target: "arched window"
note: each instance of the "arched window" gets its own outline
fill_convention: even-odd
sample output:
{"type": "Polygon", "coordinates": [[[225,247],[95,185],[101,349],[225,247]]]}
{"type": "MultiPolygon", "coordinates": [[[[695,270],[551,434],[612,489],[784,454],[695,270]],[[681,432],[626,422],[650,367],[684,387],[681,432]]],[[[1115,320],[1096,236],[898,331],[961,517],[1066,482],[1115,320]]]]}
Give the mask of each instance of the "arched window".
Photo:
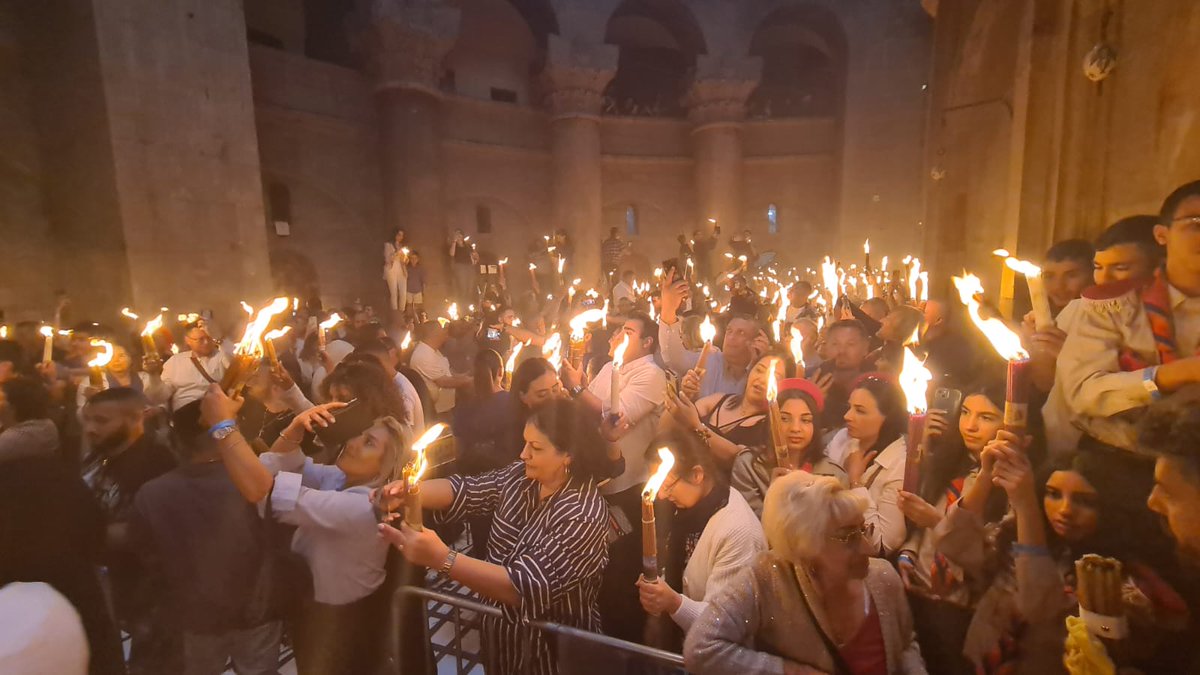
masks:
{"type": "Polygon", "coordinates": [[[840,116],[844,91],[846,48],[845,36],[838,18],[826,8],[810,5],[796,5],[779,9],[762,20],[752,39],[750,53],[763,59],[762,74],[759,85],[748,100],[748,113],[753,118],[809,117],[827,117],[840,116]]]}
{"type": "Polygon", "coordinates": [[[625,217],[626,232],[627,236],[635,236],[639,235],[639,226],[637,209],[635,205],[631,205],[626,208],[625,217]]]}
{"type": "Polygon", "coordinates": [[[692,13],[681,0],[624,0],[614,12],[607,25],[605,43],[619,46],[618,69],[605,91],[604,112],[611,115],[664,117],[681,117],[686,114],[685,97],[694,75],[697,55],[706,52],[704,38],[692,13]]]}
{"type": "Polygon", "coordinates": [[[767,212],[768,233],[772,235],[777,235],[779,232],[778,207],[773,203],[768,205],[767,212]]]}

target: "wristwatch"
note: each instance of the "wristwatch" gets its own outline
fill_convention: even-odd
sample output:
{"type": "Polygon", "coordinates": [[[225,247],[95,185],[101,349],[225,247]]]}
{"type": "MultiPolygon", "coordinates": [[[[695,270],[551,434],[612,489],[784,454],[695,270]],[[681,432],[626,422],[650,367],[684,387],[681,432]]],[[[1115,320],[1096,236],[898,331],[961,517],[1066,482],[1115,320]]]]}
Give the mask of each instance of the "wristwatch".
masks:
{"type": "Polygon", "coordinates": [[[586,388],[581,385],[576,385],[569,390],[570,396],[574,399],[579,397],[586,388]]]}
{"type": "Polygon", "coordinates": [[[1143,382],[1143,386],[1150,395],[1153,400],[1159,400],[1162,395],[1155,381],[1159,366],[1155,366],[1144,369],[1143,382]]]}
{"type": "Polygon", "coordinates": [[[213,426],[209,431],[210,437],[217,441],[222,441],[238,429],[234,420],[225,420],[213,426]]]}
{"type": "Polygon", "coordinates": [[[441,566],[437,571],[439,575],[445,578],[449,578],[449,575],[458,555],[457,551],[451,549],[448,554],[447,557],[441,566]]]}

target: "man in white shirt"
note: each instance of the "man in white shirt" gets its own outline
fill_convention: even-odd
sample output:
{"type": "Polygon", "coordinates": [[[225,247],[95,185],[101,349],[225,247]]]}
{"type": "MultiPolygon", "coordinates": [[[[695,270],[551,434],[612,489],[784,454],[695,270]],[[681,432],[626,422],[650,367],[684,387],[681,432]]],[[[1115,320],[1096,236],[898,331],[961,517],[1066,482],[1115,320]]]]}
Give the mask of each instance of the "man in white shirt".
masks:
{"type": "Polygon", "coordinates": [[[418,341],[410,358],[410,367],[422,377],[434,402],[435,411],[439,418],[448,418],[455,405],[455,389],[472,385],[472,378],[468,375],[460,375],[452,372],[449,361],[440,351],[448,337],[444,328],[436,321],[429,321],[419,326],[416,331],[418,341]]]}
{"type": "Polygon", "coordinates": [[[633,304],[635,297],[635,293],[633,288],[635,276],[633,270],[627,270],[622,273],[621,281],[614,286],[612,292],[612,307],[620,307],[621,300],[626,300],[633,304]]]}
{"type": "Polygon", "coordinates": [[[639,640],[645,618],[635,584],[641,569],[641,492],[650,473],[646,457],[655,437],[666,390],[666,374],[653,360],[658,347],[658,328],[654,320],[644,313],[632,313],[610,339],[610,354],[627,337],[629,341],[618,376],[620,387],[617,410],[612,410],[611,397],[613,363],[605,364],[587,388],[582,387],[582,373],[566,362],[560,374],[564,385],[576,399],[599,415],[619,414],[622,421],[617,430],[621,437],[616,442],[625,461],[625,471],[601,486],[600,490],[610,504],[625,515],[632,530],[610,546],[610,561],[602,582],[600,608],[605,633],[624,639],[639,640]]]}
{"type": "Polygon", "coordinates": [[[176,410],[190,402],[203,398],[210,384],[220,382],[230,364],[229,356],[221,351],[219,342],[213,338],[204,319],[199,319],[184,325],[184,340],[188,349],[172,356],[164,363],[160,365],[151,360],[147,360],[146,369],[151,376],[150,385],[146,388],[145,393],[150,402],[157,405],[167,404],[171,410],[176,410]]]}

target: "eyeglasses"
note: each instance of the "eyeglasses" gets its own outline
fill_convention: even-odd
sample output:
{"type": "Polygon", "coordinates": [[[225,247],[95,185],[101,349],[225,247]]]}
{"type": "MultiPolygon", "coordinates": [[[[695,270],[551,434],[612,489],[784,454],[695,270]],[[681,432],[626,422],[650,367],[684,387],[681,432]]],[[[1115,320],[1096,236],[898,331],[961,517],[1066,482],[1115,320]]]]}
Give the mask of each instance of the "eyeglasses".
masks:
{"type": "Polygon", "coordinates": [[[185,336],[188,341],[196,342],[201,344],[208,343],[216,342],[216,340],[209,335],[205,333],[200,335],[191,335],[185,336]]]}
{"type": "Polygon", "coordinates": [[[847,545],[861,540],[869,543],[873,537],[874,527],[874,523],[867,523],[860,527],[848,530],[844,530],[836,534],[830,535],[829,539],[847,545]]]}
{"type": "Polygon", "coordinates": [[[1176,218],[1172,220],[1172,224],[1183,224],[1200,225],[1200,216],[1186,216],[1184,217],[1176,218]]]}

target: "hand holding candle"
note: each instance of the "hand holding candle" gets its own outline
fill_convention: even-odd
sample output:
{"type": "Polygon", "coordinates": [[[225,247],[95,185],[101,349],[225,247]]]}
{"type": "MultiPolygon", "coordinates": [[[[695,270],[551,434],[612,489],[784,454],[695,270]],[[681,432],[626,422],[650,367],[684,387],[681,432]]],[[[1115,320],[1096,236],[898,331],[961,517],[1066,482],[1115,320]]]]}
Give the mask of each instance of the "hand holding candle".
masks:
{"type": "Polygon", "coordinates": [[[420,480],[428,468],[429,464],[426,451],[430,445],[439,439],[446,427],[444,423],[438,423],[426,430],[424,434],[413,444],[412,449],[414,454],[413,459],[402,469],[402,482],[405,490],[404,513],[404,521],[415,530],[419,531],[423,530],[423,519],[421,503],[420,480]]]}
{"type": "Polygon", "coordinates": [[[616,348],[613,355],[611,374],[611,382],[609,414],[614,416],[619,414],[620,410],[620,382],[619,378],[620,370],[624,362],[624,356],[629,344],[629,334],[625,333],[620,344],[616,348]]]}
{"type": "Polygon", "coordinates": [[[324,351],[327,343],[327,332],[343,320],[339,314],[335,312],[325,321],[320,323],[318,327],[318,345],[320,351],[324,351]]]}
{"type": "Polygon", "coordinates": [[[247,325],[242,338],[235,347],[233,359],[221,382],[221,388],[231,396],[235,395],[246,383],[256,368],[264,353],[262,337],[273,318],[290,307],[290,300],[285,297],[278,297],[261,309],[247,325]]]}
{"type": "Polygon", "coordinates": [[[39,333],[45,337],[42,358],[42,364],[47,364],[52,361],[53,351],[53,342],[55,333],[55,329],[50,326],[43,326],[39,329],[39,333]]]}
{"type": "Polygon", "coordinates": [[[1041,268],[1031,262],[1009,256],[1004,259],[1007,267],[1025,277],[1030,295],[1036,330],[1042,332],[1056,325],[1043,281],[1041,268]]]}
{"type": "Polygon", "coordinates": [[[696,368],[702,376],[706,369],[706,364],[710,353],[713,347],[713,341],[716,335],[716,327],[711,321],[710,317],[706,316],[699,328],[700,336],[703,342],[700,354],[697,363],[696,368]]]}
{"type": "Polygon", "coordinates": [[[143,345],[145,356],[157,358],[159,355],[155,336],[158,331],[162,329],[163,323],[163,314],[161,313],[148,322],[141,333],[141,338],[143,345]]]}
{"type": "Polygon", "coordinates": [[[111,361],[114,355],[114,349],[112,344],[100,339],[94,338],[90,340],[90,346],[100,348],[101,352],[86,364],[89,369],[89,384],[94,388],[99,388],[103,386],[104,380],[104,375],[103,371],[111,361]]]}
{"type": "Polygon", "coordinates": [[[673,467],[675,462],[674,455],[664,446],[657,451],[661,461],[658,468],[653,475],[647,482],[642,494],[643,558],[643,578],[649,582],[655,582],[659,576],[659,570],[657,556],[657,538],[654,508],[654,502],[663,483],[673,467]]]}
{"type": "Polygon", "coordinates": [[[273,330],[264,335],[263,340],[264,350],[272,366],[280,366],[275,347],[273,341],[288,334],[292,330],[290,326],[283,327],[285,328],[273,330]]]}

